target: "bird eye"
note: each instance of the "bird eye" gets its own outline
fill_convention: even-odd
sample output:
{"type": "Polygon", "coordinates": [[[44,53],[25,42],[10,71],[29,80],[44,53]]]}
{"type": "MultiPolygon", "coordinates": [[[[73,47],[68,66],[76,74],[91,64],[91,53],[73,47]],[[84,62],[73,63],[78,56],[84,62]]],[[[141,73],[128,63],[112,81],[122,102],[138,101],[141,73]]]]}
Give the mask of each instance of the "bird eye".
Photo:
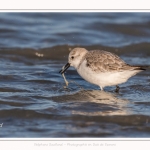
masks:
{"type": "Polygon", "coordinates": [[[73,59],[74,59],[74,56],[70,57],[73,59]]]}

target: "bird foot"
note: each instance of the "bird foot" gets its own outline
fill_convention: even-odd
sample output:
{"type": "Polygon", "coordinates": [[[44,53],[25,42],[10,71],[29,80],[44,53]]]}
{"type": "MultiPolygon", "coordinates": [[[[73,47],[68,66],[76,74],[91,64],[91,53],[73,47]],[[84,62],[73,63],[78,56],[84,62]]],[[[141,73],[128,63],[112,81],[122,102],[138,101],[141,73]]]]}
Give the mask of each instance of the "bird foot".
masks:
{"type": "Polygon", "coordinates": [[[120,88],[119,87],[117,84],[115,92],[118,93],[119,93],[120,88]]]}

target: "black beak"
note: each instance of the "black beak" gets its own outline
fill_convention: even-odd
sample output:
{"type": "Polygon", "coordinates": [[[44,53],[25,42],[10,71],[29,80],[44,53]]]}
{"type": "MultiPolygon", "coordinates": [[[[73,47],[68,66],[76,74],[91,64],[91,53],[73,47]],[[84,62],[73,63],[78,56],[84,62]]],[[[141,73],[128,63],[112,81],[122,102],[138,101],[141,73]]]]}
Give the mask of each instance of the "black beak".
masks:
{"type": "Polygon", "coordinates": [[[62,74],[70,67],[70,64],[68,62],[63,68],[63,69],[58,72],[62,74]]]}

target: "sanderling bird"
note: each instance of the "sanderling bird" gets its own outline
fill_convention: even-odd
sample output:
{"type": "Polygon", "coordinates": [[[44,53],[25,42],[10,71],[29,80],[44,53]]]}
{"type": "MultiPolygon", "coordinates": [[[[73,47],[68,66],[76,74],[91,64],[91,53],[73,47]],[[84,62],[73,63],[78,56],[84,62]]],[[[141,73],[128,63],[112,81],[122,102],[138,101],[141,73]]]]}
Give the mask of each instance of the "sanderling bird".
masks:
{"type": "Polygon", "coordinates": [[[140,66],[133,66],[126,63],[118,56],[110,52],[109,52],[102,50],[93,50],[89,51],[84,48],[75,48],[69,53],[68,62],[59,73],[63,74],[70,66],[73,66],[77,71],[80,76],[87,81],[91,83],[99,86],[102,91],[104,87],[109,86],[116,86],[116,90],[114,91],[118,92],[119,91],[119,87],[118,85],[123,83],[127,81],[129,78],[146,69],[140,66]]]}

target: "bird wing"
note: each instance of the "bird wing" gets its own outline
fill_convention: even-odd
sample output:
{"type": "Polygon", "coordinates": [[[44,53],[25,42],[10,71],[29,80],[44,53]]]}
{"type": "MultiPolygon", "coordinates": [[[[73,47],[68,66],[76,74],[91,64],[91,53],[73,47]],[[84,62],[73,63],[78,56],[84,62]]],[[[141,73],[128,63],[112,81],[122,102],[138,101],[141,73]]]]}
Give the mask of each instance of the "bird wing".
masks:
{"type": "Polygon", "coordinates": [[[112,53],[106,51],[100,50],[91,50],[93,51],[89,51],[85,56],[86,64],[86,66],[92,69],[93,71],[98,72],[106,72],[110,71],[109,72],[128,70],[133,69],[133,67],[127,64],[120,58],[116,55],[112,53]]]}

